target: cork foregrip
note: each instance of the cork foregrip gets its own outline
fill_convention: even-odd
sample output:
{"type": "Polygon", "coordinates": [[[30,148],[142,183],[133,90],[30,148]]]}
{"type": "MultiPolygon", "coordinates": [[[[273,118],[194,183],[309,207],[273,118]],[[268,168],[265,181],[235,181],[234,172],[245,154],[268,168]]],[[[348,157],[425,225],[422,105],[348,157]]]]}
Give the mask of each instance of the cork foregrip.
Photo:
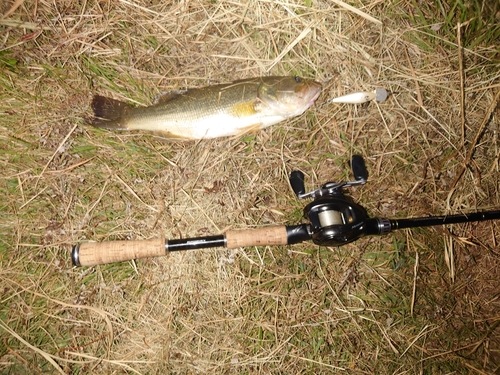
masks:
{"type": "Polygon", "coordinates": [[[286,226],[273,226],[256,229],[234,230],[226,232],[226,248],[232,249],[241,247],[254,246],[281,245],[286,245],[288,242],[286,230],[286,226]]]}
{"type": "Polygon", "coordinates": [[[92,242],[81,244],[73,249],[73,261],[76,266],[90,266],[110,263],[142,258],[162,256],[166,254],[165,247],[165,242],[164,238],[159,238],[150,240],[124,241],[92,242]]]}

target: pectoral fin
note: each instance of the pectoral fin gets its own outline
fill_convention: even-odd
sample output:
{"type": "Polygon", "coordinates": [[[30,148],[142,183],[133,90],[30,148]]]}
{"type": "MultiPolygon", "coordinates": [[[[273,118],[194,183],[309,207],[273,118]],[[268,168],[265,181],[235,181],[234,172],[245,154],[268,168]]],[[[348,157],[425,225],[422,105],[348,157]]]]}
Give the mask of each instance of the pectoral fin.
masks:
{"type": "Polygon", "coordinates": [[[152,132],[154,134],[155,138],[159,139],[165,142],[169,142],[182,141],[180,142],[186,141],[193,140],[193,138],[186,137],[166,131],[157,130],[152,132]]]}

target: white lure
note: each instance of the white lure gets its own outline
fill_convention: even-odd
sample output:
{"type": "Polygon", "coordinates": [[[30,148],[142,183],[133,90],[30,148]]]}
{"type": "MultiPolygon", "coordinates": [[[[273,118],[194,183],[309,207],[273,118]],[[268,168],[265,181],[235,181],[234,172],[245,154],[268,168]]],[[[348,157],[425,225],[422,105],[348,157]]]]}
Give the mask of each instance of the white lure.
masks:
{"type": "Polygon", "coordinates": [[[360,104],[368,102],[374,100],[378,102],[382,102],[387,99],[388,93],[385,88],[378,88],[371,92],[358,92],[331,99],[326,102],[331,103],[339,103],[356,104],[360,104]]]}

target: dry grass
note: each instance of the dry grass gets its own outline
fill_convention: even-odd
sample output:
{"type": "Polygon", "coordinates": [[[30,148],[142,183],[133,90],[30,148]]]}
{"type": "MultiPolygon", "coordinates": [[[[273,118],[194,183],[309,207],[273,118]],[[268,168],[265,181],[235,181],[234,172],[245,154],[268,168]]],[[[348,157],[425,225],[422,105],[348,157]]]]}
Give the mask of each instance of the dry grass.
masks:
{"type": "Polygon", "coordinates": [[[253,1],[243,2],[189,1],[174,2],[122,0],[80,1],[2,1],[0,12],[0,54],[1,229],[0,234],[0,372],[7,374],[76,373],[216,373],[491,374],[500,372],[499,224],[489,222],[402,231],[388,237],[363,239],[342,248],[319,248],[311,244],[283,247],[185,252],[155,259],[87,268],[70,268],[69,249],[78,241],[152,238],[162,233],[171,238],[221,233],[228,229],[300,222],[304,202],[297,202],[286,180],[290,171],[299,167],[306,175],[308,188],[349,177],[347,162],[353,152],[365,156],[370,174],[370,183],[351,192],[372,216],[401,217],[463,212],[498,207],[500,54],[498,6],[473,1],[466,7],[438,1],[353,1],[350,8],[340,1],[253,1]],[[148,105],[158,92],[269,74],[295,74],[315,78],[326,84],[317,106],[301,117],[248,136],[194,143],[167,143],[149,134],[114,134],[87,127],[84,121],[93,92],[148,105]],[[357,106],[324,104],[333,96],[380,86],[394,93],[385,103],[357,106]]]}

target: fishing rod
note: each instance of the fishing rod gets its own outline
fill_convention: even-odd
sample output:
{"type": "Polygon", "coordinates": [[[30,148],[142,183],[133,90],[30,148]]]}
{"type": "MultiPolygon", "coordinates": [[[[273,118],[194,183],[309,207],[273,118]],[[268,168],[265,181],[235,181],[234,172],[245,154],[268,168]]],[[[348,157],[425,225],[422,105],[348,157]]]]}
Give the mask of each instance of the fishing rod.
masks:
{"type": "Polygon", "coordinates": [[[401,219],[369,218],[365,209],[345,193],[345,189],[367,183],[368,175],[364,160],[361,156],[355,154],[350,162],[355,181],[341,182],[328,182],[316,190],[305,193],[304,174],[300,171],[293,171],[290,176],[290,184],[298,199],[310,198],[314,199],[303,210],[304,216],[309,222],[297,225],[289,225],[271,226],[254,229],[232,230],[220,235],[168,240],[161,238],[146,240],[91,242],[79,244],[72,248],[71,258],[74,266],[90,266],[149,257],[164,256],[170,252],[208,248],[223,247],[231,249],[243,247],[257,246],[290,245],[310,240],[315,244],[321,246],[342,246],[367,235],[386,235],[395,230],[409,228],[442,225],[500,219],[500,210],[462,214],[401,219]]]}

